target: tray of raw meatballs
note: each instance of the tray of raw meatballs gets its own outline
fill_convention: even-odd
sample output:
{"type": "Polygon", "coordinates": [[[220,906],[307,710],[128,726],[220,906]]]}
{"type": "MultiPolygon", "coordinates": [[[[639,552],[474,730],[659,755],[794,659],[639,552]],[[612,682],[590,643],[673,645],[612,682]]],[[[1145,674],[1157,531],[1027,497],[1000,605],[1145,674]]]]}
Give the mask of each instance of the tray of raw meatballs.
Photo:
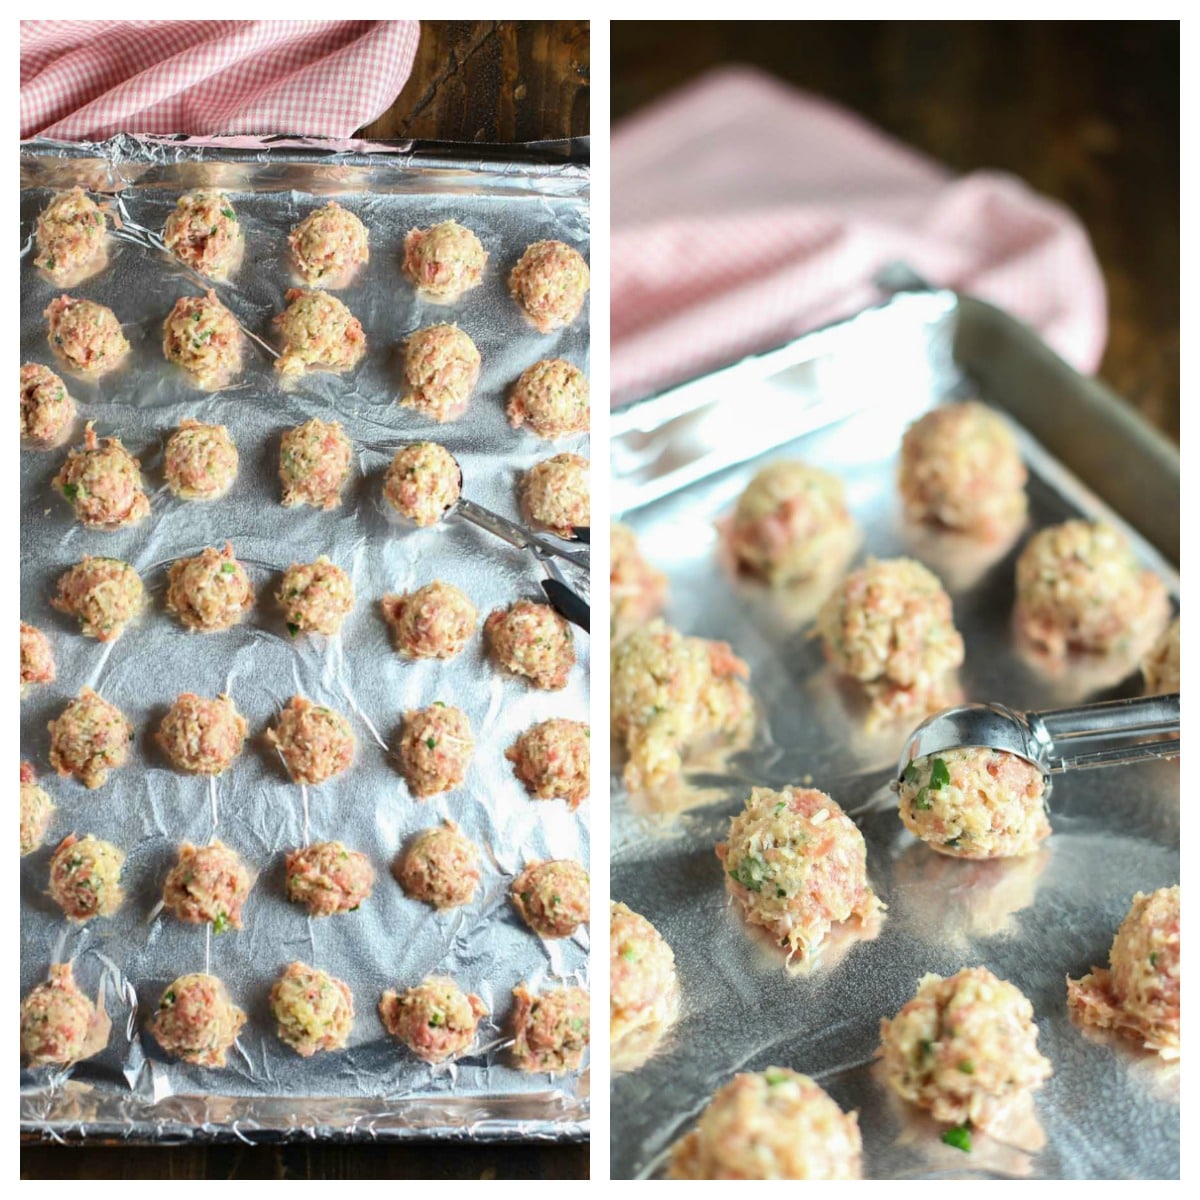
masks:
{"type": "Polygon", "coordinates": [[[588,523],[588,167],[563,160],[461,161],[434,147],[211,144],[121,138],[96,146],[22,146],[21,365],[21,1080],[23,1132],[60,1138],[331,1137],[572,1138],[588,1129],[588,636],[546,604],[538,561],[457,516],[460,496],[571,547],[588,523]]]}
{"type": "Polygon", "coordinates": [[[1014,414],[1051,405],[1092,454],[1148,478],[1160,447],[1114,432],[1080,380],[1003,314],[947,293],[906,294],[846,322],[614,414],[611,591],[612,856],[611,895],[612,1174],[618,1178],[1140,1178],[1177,1176],[1179,1165],[1179,783],[1177,758],[1045,777],[1030,761],[999,749],[959,748],[899,762],[908,735],[929,713],[964,700],[998,702],[1026,712],[1179,689],[1178,576],[1166,557],[1044,448],[1014,414]]]}

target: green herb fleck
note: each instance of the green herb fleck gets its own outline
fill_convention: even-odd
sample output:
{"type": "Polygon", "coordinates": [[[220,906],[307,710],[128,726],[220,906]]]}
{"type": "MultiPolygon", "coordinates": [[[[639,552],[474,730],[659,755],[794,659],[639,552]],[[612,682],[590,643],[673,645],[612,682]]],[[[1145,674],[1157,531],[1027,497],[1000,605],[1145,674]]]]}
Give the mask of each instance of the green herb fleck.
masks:
{"type": "Polygon", "coordinates": [[[213,932],[219,935],[231,926],[227,915],[223,912],[218,912],[213,921],[213,932]]]}
{"type": "Polygon", "coordinates": [[[930,781],[930,789],[938,790],[949,785],[950,781],[950,774],[947,765],[941,757],[933,759],[930,781]]]}
{"type": "Polygon", "coordinates": [[[290,635],[294,637],[300,632],[300,626],[292,622],[287,622],[287,628],[290,635]]]}
{"type": "Polygon", "coordinates": [[[233,562],[227,562],[222,565],[221,570],[221,574],[232,574],[236,572],[237,568],[237,564],[233,562]]]}
{"type": "Polygon", "coordinates": [[[761,858],[752,855],[744,858],[738,866],[729,871],[729,875],[737,882],[751,891],[759,892],[765,879],[770,873],[767,863],[761,858]]]}
{"type": "Polygon", "coordinates": [[[230,208],[222,208],[221,211],[224,216],[230,220],[235,220],[235,212],[230,208]]]}
{"type": "Polygon", "coordinates": [[[162,999],[162,1006],[168,1006],[173,1005],[176,1001],[176,994],[173,990],[169,990],[164,995],[162,999]]]}
{"type": "Polygon", "coordinates": [[[975,1066],[971,1060],[963,1060],[958,1063],[957,1069],[962,1073],[968,1075],[973,1075],[975,1072],[975,1066]]]}
{"type": "Polygon", "coordinates": [[[437,743],[437,739],[431,736],[427,738],[425,743],[428,749],[432,750],[436,747],[437,743]]]}
{"type": "Polygon", "coordinates": [[[919,776],[919,771],[914,761],[910,761],[905,768],[903,776],[903,781],[908,784],[915,784],[919,776]]]}
{"type": "Polygon", "coordinates": [[[78,493],[78,489],[77,485],[71,484],[64,484],[61,488],[62,495],[70,502],[74,502],[78,493]]]}
{"type": "Polygon", "coordinates": [[[776,1069],[768,1069],[765,1073],[765,1079],[768,1085],[774,1086],[788,1082],[790,1076],[787,1071],[776,1069]]]}
{"type": "Polygon", "coordinates": [[[631,947],[626,947],[621,953],[621,957],[626,961],[633,963],[638,961],[638,957],[636,951],[631,947]]]}
{"type": "Polygon", "coordinates": [[[927,786],[920,789],[914,801],[914,808],[921,811],[926,811],[932,808],[932,802],[929,798],[929,794],[930,788],[927,786]]]}
{"type": "Polygon", "coordinates": [[[1158,952],[1152,952],[1149,957],[1149,961],[1152,968],[1157,966],[1158,952]]]}
{"type": "Polygon", "coordinates": [[[971,1151],[971,1132],[968,1125],[959,1125],[942,1132],[941,1139],[943,1143],[968,1153],[971,1151]]]}

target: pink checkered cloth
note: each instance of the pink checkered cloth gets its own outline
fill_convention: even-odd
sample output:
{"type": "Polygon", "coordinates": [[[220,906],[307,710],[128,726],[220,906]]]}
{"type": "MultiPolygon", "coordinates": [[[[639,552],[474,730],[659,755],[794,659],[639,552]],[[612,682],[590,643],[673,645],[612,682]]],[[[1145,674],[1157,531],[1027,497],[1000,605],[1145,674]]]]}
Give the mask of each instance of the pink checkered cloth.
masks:
{"type": "Polygon", "coordinates": [[[119,132],[207,134],[223,133],[284,134],[345,138],[383,113],[399,93],[410,72],[420,33],[417,21],[34,21],[21,21],[21,137],[38,134],[65,139],[100,139],[119,132]]]}
{"type": "Polygon", "coordinates": [[[1032,192],[1015,177],[985,170],[960,178],[834,106],[745,67],[718,69],[616,127],[612,141],[612,402],[637,398],[859,310],[880,298],[870,281],[882,266],[901,259],[929,281],[986,299],[1031,324],[1068,361],[1089,374],[1100,361],[1107,333],[1105,285],[1084,230],[1070,211],[1032,192]]]}

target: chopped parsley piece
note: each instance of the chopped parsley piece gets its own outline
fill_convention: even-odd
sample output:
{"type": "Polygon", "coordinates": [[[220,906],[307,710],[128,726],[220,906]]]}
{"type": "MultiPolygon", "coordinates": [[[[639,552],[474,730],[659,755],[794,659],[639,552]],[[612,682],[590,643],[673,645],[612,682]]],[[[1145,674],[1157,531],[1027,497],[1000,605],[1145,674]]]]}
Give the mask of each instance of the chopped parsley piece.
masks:
{"type": "Polygon", "coordinates": [[[921,811],[926,811],[932,808],[932,802],[929,798],[929,794],[930,788],[927,786],[920,789],[913,803],[914,808],[921,811]]]}
{"type": "Polygon", "coordinates": [[[941,1139],[943,1143],[968,1153],[971,1151],[971,1132],[968,1125],[959,1125],[942,1132],[941,1139]]]}
{"type": "Polygon", "coordinates": [[[1149,957],[1149,962],[1152,968],[1157,966],[1158,952],[1152,952],[1149,957]]]}
{"type": "Polygon", "coordinates": [[[289,634],[293,637],[300,632],[300,626],[292,622],[288,622],[287,627],[289,634]]]}
{"type": "Polygon", "coordinates": [[[919,776],[919,771],[914,761],[910,761],[905,768],[903,776],[903,782],[910,784],[915,784],[919,776]]]}
{"type": "Polygon", "coordinates": [[[939,757],[933,760],[929,787],[933,790],[938,790],[949,785],[950,781],[950,774],[947,765],[943,759],[939,757]]]}
{"type": "Polygon", "coordinates": [[[425,743],[428,749],[432,750],[436,747],[437,743],[437,739],[431,736],[427,738],[425,743]]]}
{"type": "Polygon", "coordinates": [[[173,1005],[176,1001],[176,994],[172,989],[164,994],[162,1001],[162,1005],[165,1006],[173,1005]]]}
{"type": "Polygon", "coordinates": [[[213,921],[213,927],[214,933],[218,934],[222,933],[231,926],[226,914],[219,911],[213,921]]]}
{"type": "Polygon", "coordinates": [[[975,1072],[975,1066],[971,1060],[963,1060],[958,1063],[958,1070],[962,1073],[968,1075],[973,1075],[975,1072]]]}
{"type": "Polygon", "coordinates": [[[761,858],[752,855],[746,857],[733,869],[728,872],[730,876],[744,887],[753,892],[759,892],[764,881],[770,873],[767,863],[761,858]]]}
{"type": "Polygon", "coordinates": [[[225,217],[231,220],[235,220],[235,212],[230,208],[222,208],[221,211],[225,217]]]}
{"type": "Polygon", "coordinates": [[[61,488],[62,495],[70,502],[74,502],[78,493],[78,489],[77,485],[71,484],[64,484],[61,488]]]}
{"type": "Polygon", "coordinates": [[[222,565],[221,570],[221,574],[231,574],[236,572],[237,568],[237,564],[233,562],[227,562],[222,565]]]}
{"type": "Polygon", "coordinates": [[[768,1085],[775,1086],[787,1082],[791,1076],[787,1071],[776,1069],[769,1069],[765,1074],[765,1079],[768,1085]]]}
{"type": "Polygon", "coordinates": [[[631,947],[627,947],[621,951],[621,956],[625,961],[632,962],[638,962],[638,957],[636,951],[631,947]]]}

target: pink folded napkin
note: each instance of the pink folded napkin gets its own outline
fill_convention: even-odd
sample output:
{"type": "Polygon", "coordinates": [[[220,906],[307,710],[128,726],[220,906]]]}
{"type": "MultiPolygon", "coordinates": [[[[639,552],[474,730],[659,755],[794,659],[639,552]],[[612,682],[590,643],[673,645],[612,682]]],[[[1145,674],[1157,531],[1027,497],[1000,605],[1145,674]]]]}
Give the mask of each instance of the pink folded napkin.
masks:
{"type": "Polygon", "coordinates": [[[617,126],[612,139],[612,400],[617,403],[648,394],[858,310],[880,298],[870,280],[882,266],[901,259],[933,284],[968,292],[1002,307],[1032,325],[1070,363],[1090,374],[1100,362],[1107,331],[1105,285],[1085,232],[1073,214],[1006,174],[982,170],[961,178],[877,131],[852,114],[750,69],[720,68],[617,126]]]}
{"type": "Polygon", "coordinates": [[[407,81],[419,39],[418,21],[39,21],[21,21],[21,137],[42,135],[65,139],[100,139],[116,133],[271,133],[346,138],[386,110],[407,81]]]}

